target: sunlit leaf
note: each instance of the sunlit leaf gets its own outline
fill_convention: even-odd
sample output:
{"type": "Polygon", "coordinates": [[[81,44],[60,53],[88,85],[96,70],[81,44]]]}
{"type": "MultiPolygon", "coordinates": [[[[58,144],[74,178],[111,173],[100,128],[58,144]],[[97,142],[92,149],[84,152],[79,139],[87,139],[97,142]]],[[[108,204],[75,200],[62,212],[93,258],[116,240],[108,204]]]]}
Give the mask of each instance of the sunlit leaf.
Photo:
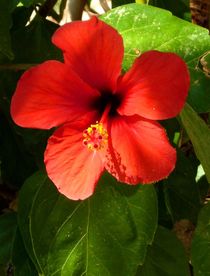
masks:
{"type": "MultiPolygon", "coordinates": [[[[197,66],[199,59],[205,52],[209,50],[210,42],[210,37],[207,29],[198,26],[173,16],[170,12],[152,6],[141,4],[129,4],[131,5],[122,6],[112,10],[102,17],[103,20],[117,29],[124,39],[125,53],[123,66],[126,71],[131,66],[135,58],[144,52],[153,49],[165,52],[174,52],[181,56],[186,62],[190,71],[193,75],[194,81],[191,82],[190,97],[190,104],[198,111],[206,112],[210,110],[210,105],[209,82],[203,80],[200,75],[201,73],[197,66]],[[198,97],[200,97],[199,103],[197,101],[198,97]]],[[[206,77],[203,72],[203,77],[206,77]]]]}
{"type": "Polygon", "coordinates": [[[54,186],[43,173],[38,173],[30,178],[24,186],[20,194],[19,213],[19,224],[25,245],[39,272],[45,275],[120,275],[133,275],[140,263],[143,263],[146,253],[148,245],[152,243],[157,223],[157,216],[156,195],[152,186],[137,186],[135,187],[117,183],[112,177],[106,174],[102,177],[94,195],[90,198],[84,201],[72,201],[59,194],[54,186]]]}

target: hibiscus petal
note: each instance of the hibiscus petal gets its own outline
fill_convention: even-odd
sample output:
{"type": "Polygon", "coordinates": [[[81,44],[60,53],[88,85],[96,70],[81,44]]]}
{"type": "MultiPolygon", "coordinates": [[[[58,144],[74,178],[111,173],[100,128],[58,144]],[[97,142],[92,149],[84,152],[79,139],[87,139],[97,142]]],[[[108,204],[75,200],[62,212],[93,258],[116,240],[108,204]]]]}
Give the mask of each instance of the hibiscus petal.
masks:
{"type": "Polygon", "coordinates": [[[65,62],[69,65],[88,83],[92,86],[102,91],[106,90],[111,91],[115,90],[117,79],[121,71],[121,65],[124,51],[122,38],[117,31],[94,16],[91,20],[85,21],[78,21],[66,24],[58,29],[52,37],[52,42],[64,52],[65,62]]]}
{"type": "Polygon", "coordinates": [[[45,159],[46,169],[49,177],[54,183],[58,189],[60,193],[73,200],[84,199],[88,197],[93,194],[96,184],[100,176],[104,169],[104,164],[101,157],[97,151],[90,151],[87,147],[83,145],[83,131],[81,130],[72,129],[71,126],[65,125],[61,127],[49,138],[47,147],[45,153],[45,159]]]}
{"type": "Polygon", "coordinates": [[[24,73],[19,81],[11,103],[11,114],[14,121],[20,126],[33,128],[48,129],[61,124],[67,121],[71,121],[87,115],[91,117],[96,113],[91,105],[92,101],[99,96],[99,92],[90,87],[82,80],[66,65],[57,61],[47,61],[47,62],[32,68],[24,73]]]}
{"type": "Polygon", "coordinates": [[[122,78],[119,84],[118,91],[122,93],[123,97],[122,103],[118,109],[118,112],[122,115],[132,115],[137,114],[146,118],[154,120],[160,120],[170,118],[176,116],[182,109],[187,96],[190,82],[187,68],[185,63],[180,57],[173,53],[163,53],[156,51],[148,51],[136,59],[132,67],[122,78]]]}
{"type": "Polygon", "coordinates": [[[174,168],[176,160],[176,151],[169,143],[164,129],[158,123],[143,118],[137,115],[129,117],[124,116],[122,117],[118,117],[112,120],[109,131],[110,134],[109,147],[107,159],[107,163],[105,166],[108,171],[120,181],[130,184],[135,184],[140,183],[145,184],[155,182],[167,177],[174,168]]]}

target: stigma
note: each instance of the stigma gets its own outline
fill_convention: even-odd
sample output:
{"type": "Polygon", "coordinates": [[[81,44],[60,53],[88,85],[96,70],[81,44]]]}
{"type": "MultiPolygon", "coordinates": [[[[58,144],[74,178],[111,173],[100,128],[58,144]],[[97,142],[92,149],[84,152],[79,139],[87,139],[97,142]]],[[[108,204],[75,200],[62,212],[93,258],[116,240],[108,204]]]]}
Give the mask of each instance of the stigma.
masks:
{"type": "Polygon", "coordinates": [[[90,150],[95,151],[103,149],[106,147],[108,140],[108,134],[106,128],[104,128],[103,123],[100,123],[96,122],[95,124],[91,124],[87,129],[83,131],[83,144],[90,150]]]}

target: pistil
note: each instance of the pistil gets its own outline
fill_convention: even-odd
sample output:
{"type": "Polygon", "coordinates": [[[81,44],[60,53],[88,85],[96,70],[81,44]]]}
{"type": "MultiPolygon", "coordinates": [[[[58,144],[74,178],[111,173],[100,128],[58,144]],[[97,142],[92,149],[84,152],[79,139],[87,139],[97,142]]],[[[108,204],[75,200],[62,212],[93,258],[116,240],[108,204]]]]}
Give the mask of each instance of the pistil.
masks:
{"type": "Polygon", "coordinates": [[[104,128],[104,124],[107,120],[108,115],[111,107],[111,104],[109,104],[105,109],[100,121],[99,123],[97,120],[95,124],[91,124],[87,129],[83,131],[83,143],[89,150],[96,151],[101,150],[105,148],[108,142],[108,133],[105,127],[104,128]]]}

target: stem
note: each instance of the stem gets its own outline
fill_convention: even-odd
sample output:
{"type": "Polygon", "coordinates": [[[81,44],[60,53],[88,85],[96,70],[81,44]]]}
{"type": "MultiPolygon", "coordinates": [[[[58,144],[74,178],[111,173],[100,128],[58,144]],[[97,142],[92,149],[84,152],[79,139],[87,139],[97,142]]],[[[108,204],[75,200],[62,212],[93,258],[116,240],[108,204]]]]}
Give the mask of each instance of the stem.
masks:
{"type": "Polygon", "coordinates": [[[60,10],[60,19],[62,19],[64,14],[65,9],[67,4],[67,0],[62,0],[62,3],[61,1],[59,12],[60,10]]]}
{"type": "Polygon", "coordinates": [[[26,70],[32,67],[38,65],[36,64],[0,64],[0,71],[3,70],[10,70],[17,71],[26,70]]]}
{"type": "Polygon", "coordinates": [[[39,12],[40,16],[46,18],[44,17],[48,17],[47,16],[53,8],[55,4],[56,4],[58,0],[46,0],[44,4],[40,7],[39,12]]]}
{"type": "Polygon", "coordinates": [[[190,7],[192,18],[192,22],[196,24],[206,28],[210,30],[210,1],[208,0],[190,0],[190,7]]]}
{"type": "Polygon", "coordinates": [[[81,20],[83,11],[86,3],[88,1],[84,0],[69,0],[69,11],[71,18],[72,21],[79,20],[81,20]]]}
{"type": "Polygon", "coordinates": [[[102,7],[105,12],[109,11],[110,9],[108,5],[106,0],[99,0],[100,2],[101,7],[102,7]]]}

